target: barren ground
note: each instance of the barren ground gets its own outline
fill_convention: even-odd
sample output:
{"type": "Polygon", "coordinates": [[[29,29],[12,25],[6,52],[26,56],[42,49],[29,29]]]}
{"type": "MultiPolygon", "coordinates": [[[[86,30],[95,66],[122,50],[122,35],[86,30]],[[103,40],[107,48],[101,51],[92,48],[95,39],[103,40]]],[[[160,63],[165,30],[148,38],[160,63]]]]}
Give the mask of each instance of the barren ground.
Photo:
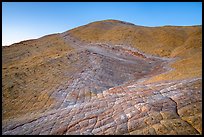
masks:
{"type": "MultiPolygon", "coordinates": [[[[160,134],[202,134],[202,101],[201,54],[201,46],[198,40],[200,37],[199,29],[190,33],[190,28],[182,30],[183,35],[177,39],[182,39],[180,43],[168,35],[169,39],[175,43],[182,44],[178,47],[168,46],[162,47],[160,42],[160,48],[152,49],[154,41],[149,48],[129,42],[125,41],[121,44],[107,41],[107,39],[115,40],[115,35],[111,37],[110,34],[117,30],[117,35],[121,35],[119,42],[122,36],[120,32],[124,28],[137,31],[137,33],[148,34],[143,32],[148,30],[148,28],[141,29],[140,27],[129,24],[122,24],[114,26],[115,21],[105,21],[106,25],[101,26],[100,22],[79,28],[66,32],[43,37],[39,39],[21,42],[8,47],[3,47],[2,58],[3,63],[2,70],[2,87],[3,91],[2,96],[3,101],[2,106],[3,121],[2,130],[3,134],[95,134],[160,134]],[[98,33],[96,30],[89,32],[91,27],[99,29],[103,32],[107,29],[110,32],[103,35],[95,33],[93,37],[90,36],[93,32],[98,33]],[[187,42],[193,43],[197,39],[195,46],[189,47],[187,42]],[[186,54],[182,52],[185,48],[186,54]],[[85,31],[87,35],[82,34],[85,31]],[[162,48],[163,52],[159,52],[162,48]]],[[[138,34],[131,34],[131,36],[138,36],[138,40],[144,38],[138,34]]],[[[154,30],[154,35],[159,34],[154,30]]],[[[173,28],[170,32],[176,31],[173,28]]],[[[166,41],[161,39],[157,41],[166,41]]]]}

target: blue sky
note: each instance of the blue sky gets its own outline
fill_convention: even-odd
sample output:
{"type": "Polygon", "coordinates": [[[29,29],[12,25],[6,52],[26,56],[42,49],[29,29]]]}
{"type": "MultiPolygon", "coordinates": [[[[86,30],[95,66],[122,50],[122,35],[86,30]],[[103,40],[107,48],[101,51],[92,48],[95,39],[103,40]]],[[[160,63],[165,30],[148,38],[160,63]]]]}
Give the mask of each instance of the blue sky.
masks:
{"type": "Polygon", "coordinates": [[[179,26],[200,25],[202,24],[202,2],[49,2],[2,2],[2,45],[7,45],[24,40],[38,38],[45,35],[56,33],[60,33],[76,27],[80,26],[96,21],[108,19],[113,19],[125,21],[133,23],[137,25],[148,26],[154,26],[175,25],[179,26]]]}

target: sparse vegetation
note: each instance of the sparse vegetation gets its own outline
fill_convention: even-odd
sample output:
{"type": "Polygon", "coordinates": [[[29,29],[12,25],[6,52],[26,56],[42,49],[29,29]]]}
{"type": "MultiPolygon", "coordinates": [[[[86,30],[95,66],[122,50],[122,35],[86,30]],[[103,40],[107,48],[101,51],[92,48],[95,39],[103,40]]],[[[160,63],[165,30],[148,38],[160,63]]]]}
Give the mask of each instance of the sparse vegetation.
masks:
{"type": "Polygon", "coordinates": [[[106,20],[88,24],[71,30],[61,34],[56,34],[45,36],[39,39],[20,42],[7,47],[2,47],[2,118],[4,134],[69,134],[73,133],[110,134],[202,134],[202,98],[201,100],[202,82],[201,76],[202,72],[202,26],[190,26],[180,27],[176,26],[152,27],[148,27],[138,26],[130,23],[114,20],[106,20]],[[167,69],[174,68],[167,72],[167,69]],[[174,62],[170,61],[174,58],[174,62]]]}

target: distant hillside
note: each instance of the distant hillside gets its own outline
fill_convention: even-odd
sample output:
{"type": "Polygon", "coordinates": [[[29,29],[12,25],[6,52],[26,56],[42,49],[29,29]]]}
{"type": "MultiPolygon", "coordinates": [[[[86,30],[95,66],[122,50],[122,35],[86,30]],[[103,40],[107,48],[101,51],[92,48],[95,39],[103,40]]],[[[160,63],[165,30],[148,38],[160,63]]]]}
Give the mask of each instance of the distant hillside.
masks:
{"type": "Polygon", "coordinates": [[[146,53],[155,55],[163,57],[179,57],[180,61],[172,64],[172,67],[176,69],[176,71],[156,77],[155,76],[154,80],[172,79],[171,78],[177,79],[193,77],[200,76],[202,71],[201,67],[202,59],[202,26],[177,26],[151,27],[147,27],[134,25],[120,21],[114,20],[105,20],[91,23],[68,31],[71,35],[78,38],[83,41],[93,43],[98,42],[114,44],[121,44],[125,46],[130,46],[138,49],[146,53]]]}

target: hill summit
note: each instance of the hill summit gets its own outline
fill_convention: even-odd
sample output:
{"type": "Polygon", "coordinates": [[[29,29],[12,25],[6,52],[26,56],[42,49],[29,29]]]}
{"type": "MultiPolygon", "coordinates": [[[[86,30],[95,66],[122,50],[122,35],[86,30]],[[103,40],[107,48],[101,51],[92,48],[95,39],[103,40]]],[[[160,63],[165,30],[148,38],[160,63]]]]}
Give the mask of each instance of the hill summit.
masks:
{"type": "Polygon", "coordinates": [[[173,26],[151,27],[141,26],[123,21],[113,20],[105,20],[90,23],[61,33],[49,35],[36,39],[19,42],[6,47],[2,47],[2,134],[8,135],[15,134],[23,135],[60,134],[64,135],[75,134],[101,135],[116,134],[132,135],[143,134],[159,135],[168,134],[202,134],[202,80],[201,76],[202,72],[202,26],[173,26]]]}

